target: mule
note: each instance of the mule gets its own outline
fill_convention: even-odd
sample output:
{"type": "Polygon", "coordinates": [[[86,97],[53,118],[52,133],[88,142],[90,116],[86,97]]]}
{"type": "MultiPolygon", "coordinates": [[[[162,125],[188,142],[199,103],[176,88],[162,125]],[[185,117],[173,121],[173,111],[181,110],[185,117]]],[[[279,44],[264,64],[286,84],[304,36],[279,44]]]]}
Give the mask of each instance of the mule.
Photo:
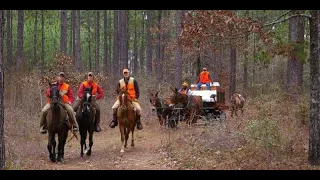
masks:
{"type": "Polygon", "coordinates": [[[198,116],[202,116],[204,115],[202,99],[201,96],[195,96],[191,95],[189,96],[185,94],[179,92],[177,88],[170,88],[173,93],[170,97],[172,103],[171,106],[173,105],[176,106],[183,108],[183,114],[185,115],[185,119],[187,124],[190,125],[197,122],[198,116]]]}
{"type": "Polygon", "coordinates": [[[160,126],[164,126],[164,123],[171,117],[172,113],[172,108],[169,107],[170,101],[171,103],[170,98],[162,98],[158,97],[159,91],[156,92],[156,93],[152,93],[149,89],[149,100],[152,106],[151,108],[153,112],[156,111],[160,126]]]}
{"type": "Polygon", "coordinates": [[[235,93],[231,96],[230,100],[231,106],[230,104],[231,116],[232,118],[234,113],[237,117],[238,116],[237,113],[238,110],[241,110],[242,115],[243,113],[243,109],[245,101],[244,97],[237,93],[235,93]]]}
{"type": "Polygon", "coordinates": [[[121,151],[119,152],[124,153],[124,149],[127,148],[127,143],[129,136],[130,131],[131,133],[131,146],[134,146],[134,132],[137,121],[136,118],[136,113],[134,110],[132,103],[128,99],[129,94],[128,94],[126,90],[121,90],[118,96],[120,103],[119,107],[117,109],[117,115],[120,133],[121,133],[121,144],[122,142],[121,151]]]}
{"type": "Polygon", "coordinates": [[[85,89],[84,91],[84,95],[82,101],[82,103],[78,109],[76,116],[77,121],[79,126],[80,137],[81,153],[80,152],[81,157],[83,157],[84,151],[87,156],[91,156],[91,151],[93,144],[93,135],[95,127],[94,124],[95,118],[95,114],[94,109],[91,103],[92,101],[92,96],[91,92],[92,92],[91,88],[89,89],[85,89]],[[86,140],[89,133],[89,149],[87,149],[87,148],[86,140]]]}
{"type": "Polygon", "coordinates": [[[47,125],[48,131],[48,143],[47,148],[49,152],[49,157],[52,162],[63,162],[64,160],[64,150],[66,142],[68,136],[68,132],[69,128],[67,124],[67,113],[60,103],[59,104],[60,98],[59,92],[57,84],[51,84],[49,81],[50,91],[50,95],[51,103],[50,108],[46,116],[47,125]],[[56,159],[56,144],[55,135],[58,134],[58,156],[56,159]]]}

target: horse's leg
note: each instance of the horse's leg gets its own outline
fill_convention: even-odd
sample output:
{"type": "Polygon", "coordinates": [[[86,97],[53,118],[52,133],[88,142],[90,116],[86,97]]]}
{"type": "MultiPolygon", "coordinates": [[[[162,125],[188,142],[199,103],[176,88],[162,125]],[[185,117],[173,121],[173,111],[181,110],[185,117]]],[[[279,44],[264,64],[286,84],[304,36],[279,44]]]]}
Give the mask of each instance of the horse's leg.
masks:
{"type": "Polygon", "coordinates": [[[48,133],[48,143],[47,148],[49,152],[49,157],[52,162],[55,162],[56,161],[54,157],[55,157],[53,149],[54,149],[53,146],[53,140],[51,139],[54,139],[54,134],[49,132],[48,133]]]}
{"type": "MultiPolygon", "coordinates": [[[[80,132],[80,141],[81,149],[81,153],[80,154],[82,158],[84,153],[84,151],[83,153],[84,147],[82,146],[86,146],[85,142],[86,138],[86,131],[82,130],[80,132]]],[[[85,148],[86,150],[86,147],[85,148]]]]}
{"type": "Polygon", "coordinates": [[[64,160],[64,151],[67,139],[68,135],[68,128],[66,125],[63,133],[63,139],[62,144],[63,142],[62,151],[62,157],[64,160]]]}
{"type": "Polygon", "coordinates": [[[89,130],[89,149],[86,153],[87,156],[90,156],[91,154],[91,149],[93,145],[93,137],[94,129],[93,128],[89,130]]]}
{"type": "Polygon", "coordinates": [[[64,144],[63,143],[64,136],[63,132],[59,132],[61,133],[58,133],[58,154],[57,161],[59,162],[63,162],[62,152],[64,144]]]}
{"type": "Polygon", "coordinates": [[[52,162],[56,162],[56,154],[55,149],[56,151],[56,145],[55,134],[53,133],[51,137],[52,145],[52,153],[53,155],[52,162]]]}
{"type": "Polygon", "coordinates": [[[121,151],[119,152],[123,153],[124,152],[124,148],[125,134],[124,126],[119,124],[119,127],[121,135],[121,143],[122,143],[121,147],[121,151]]]}
{"type": "Polygon", "coordinates": [[[134,144],[134,128],[135,130],[134,126],[131,130],[131,136],[132,134],[131,141],[131,145],[133,148],[134,144]]]}
{"type": "MultiPolygon", "coordinates": [[[[129,128],[125,128],[125,142],[124,147],[127,148],[127,143],[129,136],[129,132],[130,132],[129,128]]],[[[135,122],[135,124],[136,124],[136,123],[135,122]]]]}

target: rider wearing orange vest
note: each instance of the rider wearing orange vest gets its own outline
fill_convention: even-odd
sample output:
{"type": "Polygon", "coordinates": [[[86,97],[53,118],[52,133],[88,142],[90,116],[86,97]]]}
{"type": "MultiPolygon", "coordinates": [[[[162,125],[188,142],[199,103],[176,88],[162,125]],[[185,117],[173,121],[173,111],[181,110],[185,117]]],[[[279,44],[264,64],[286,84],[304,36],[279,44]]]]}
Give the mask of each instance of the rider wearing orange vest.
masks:
{"type": "MultiPolygon", "coordinates": [[[[123,71],[123,78],[118,82],[116,91],[118,95],[120,91],[122,88],[128,89],[128,99],[132,101],[132,105],[136,108],[137,118],[137,129],[139,130],[143,129],[140,118],[141,118],[141,110],[142,110],[138,102],[139,94],[139,89],[137,81],[132,77],[130,77],[129,70],[126,68],[124,68],[123,71]]],[[[113,113],[113,118],[110,124],[108,125],[112,128],[113,128],[118,125],[117,116],[117,108],[118,108],[120,104],[119,99],[117,99],[117,100],[112,107],[113,113]]]]}
{"type": "MultiPolygon", "coordinates": [[[[73,131],[78,131],[78,126],[73,109],[70,104],[72,103],[74,98],[73,95],[72,91],[69,85],[68,84],[64,82],[65,74],[64,72],[60,72],[58,77],[57,78],[57,82],[54,83],[57,84],[58,84],[59,93],[61,97],[61,105],[62,105],[64,109],[66,109],[68,113],[71,118],[71,120],[70,122],[73,127],[73,131]]],[[[50,87],[48,87],[47,91],[46,89],[47,102],[45,106],[43,108],[41,112],[40,121],[40,131],[43,135],[44,134],[47,132],[46,121],[46,117],[47,113],[51,106],[50,91],[50,87]]]]}
{"type": "Polygon", "coordinates": [[[196,90],[200,90],[201,89],[201,85],[204,84],[206,84],[206,89],[209,90],[210,90],[210,82],[212,82],[212,80],[210,74],[207,70],[207,68],[203,68],[203,71],[200,73],[198,81],[196,90]]]}
{"type": "Polygon", "coordinates": [[[78,94],[78,96],[75,103],[73,107],[74,111],[77,112],[78,108],[81,104],[82,103],[83,93],[86,88],[92,88],[92,92],[91,93],[93,98],[91,103],[93,107],[94,107],[96,111],[95,118],[95,130],[96,132],[100,132],[101,131],[100,124],[100,108],[96,101],[97,100],[101,99],[104,95],[104,93],[102,89],[97,83],[93,81],[94,77],[93,73],[91,72],[89,72],[87,81],[82,82],[79,87],[78,94]]]}

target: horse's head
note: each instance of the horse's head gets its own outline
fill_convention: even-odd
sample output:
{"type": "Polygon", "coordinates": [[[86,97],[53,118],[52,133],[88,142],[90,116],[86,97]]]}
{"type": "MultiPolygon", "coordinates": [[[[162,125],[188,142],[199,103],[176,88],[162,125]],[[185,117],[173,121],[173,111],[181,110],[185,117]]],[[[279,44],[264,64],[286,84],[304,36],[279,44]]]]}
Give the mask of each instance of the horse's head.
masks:
{"type": "Polygon", "coordinates": [[[91,107],[92,97],[92,89],[90,88],[86,88],[84,91],[82,102],[82,112],[89,113],[91,110],[90,105],[91,107]]]}
{"type": "Polygon", "coordinates": [[[125,89],[121,89],[119,94],[118,96],[120,103],[120,104],[119,108],[123,111],[127,110],[127,101],[128,103],[127,90],[125,89]]]}
{"type": "Polygon", "coordinates": [[[170,88],[173,93],[174,94],[171,94],[170,98],[172,103],[175,104],[181,103],[186,104],[188,100],[188,96],[185,94],[181,94],[183,93],[178,92],[177,88],[170,88]]]}
{"type": "Polygon", "coordinates": [[[149,100],[152,106],[152,111],[156,111],[155,110],[157,106],[156,105],[157,101],[159,101],[158,95],[159,91],[155,92],[157,93],[152,93],[149,89],[149,100]]]}
{"type": "Polygon", "coordinates": [[[58,86],[57,84],[51,84],[49,81],[50,93],[50,98],[54,106],[58,106],[57,105],[60,100],[60,96],[58,86]]]}

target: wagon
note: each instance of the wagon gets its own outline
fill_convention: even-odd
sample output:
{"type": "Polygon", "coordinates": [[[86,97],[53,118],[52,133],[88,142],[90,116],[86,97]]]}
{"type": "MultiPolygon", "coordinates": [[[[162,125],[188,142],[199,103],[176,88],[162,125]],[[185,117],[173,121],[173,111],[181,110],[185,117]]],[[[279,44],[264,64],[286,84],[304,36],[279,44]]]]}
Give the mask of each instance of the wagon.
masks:
{"type": "Polygon", "coordinates": [[[226,105],[225,98],[225,89],[221,87],[219,82],[214,82],[210,84],[210,90],[206,90],[206,86],[205,84],[201,85],[201,89],[200,90],[196,90],[196,84],[191,84],[191,88],[190,89],[193,95],[201,96],[202,97],[203,109],[205,116],[207,120],[218,120],[216,119],[224,120],[226,119],[226,115],[225,111],[229,109],[230,108],[226,105]]]}

